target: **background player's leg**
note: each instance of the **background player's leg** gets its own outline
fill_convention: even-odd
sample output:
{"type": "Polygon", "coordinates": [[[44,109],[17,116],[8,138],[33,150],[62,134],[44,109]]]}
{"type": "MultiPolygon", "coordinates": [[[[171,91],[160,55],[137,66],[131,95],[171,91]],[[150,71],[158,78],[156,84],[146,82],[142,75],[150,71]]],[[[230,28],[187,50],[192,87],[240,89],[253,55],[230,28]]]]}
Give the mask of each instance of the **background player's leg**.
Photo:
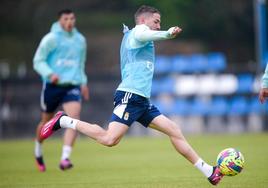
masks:
{"type": "Polygon", "coordinates": [[[153,120],[149,126],[151,128],[155,129],[164,133],[169,136],[172,143],[176,150],[181,154],[189,161],[197,167],[206,177],[210,177],[212,175],[213,171],[213,167],[204,162],[193,149],[189,144],[183,135],[179,126],[177,125],[172,121],[163,115],[160,115],[153,119],[153,120]]]}
{"type": "MultiPolygon", "coordinates": [[[[79,102],[68,102],[63,104],[63,108],[67,115],[71,117],[76,119],[80,119],[81,107],[81,103],[79,102]]],[[[72,147],[74,145],[75,139],[77,135],[77,131],[76,131],[72,129],[66,129],[63,140],[64,141],[64,145],[67,145],[72,147]]]]}
{"type": "Polygon", "coordinates": [[[40,137],[40,133],[41,129],[46,122],[47,122],[53,117],[54,113],[50,113],[42,112],[41,115],[41,120],[38,125],[36,131],[36,137],[34,151],[36,162],[38,166],[39,171],[45,171],[45,165],[43,159],[42,147],[41,145],[43,141],[40,137]]]}
{"type": "MultiPolygon", "coordinates": [[[[64,170],[64,169],[68,169],[68,167],[72,167],[72,165],[69,160],[75,140],[77,136],[77,131],[76,131],[72,129],[66,129],[64,135],[63,140],[63,144],[61,160],[60,168],[64,170]]],[[[81,103],[76,101],[73,101],[69,102],[63,103],[63,108],[66,113],[67,114],[71,117],[76,119],[80,119],[81,105],[81,103]]]]}

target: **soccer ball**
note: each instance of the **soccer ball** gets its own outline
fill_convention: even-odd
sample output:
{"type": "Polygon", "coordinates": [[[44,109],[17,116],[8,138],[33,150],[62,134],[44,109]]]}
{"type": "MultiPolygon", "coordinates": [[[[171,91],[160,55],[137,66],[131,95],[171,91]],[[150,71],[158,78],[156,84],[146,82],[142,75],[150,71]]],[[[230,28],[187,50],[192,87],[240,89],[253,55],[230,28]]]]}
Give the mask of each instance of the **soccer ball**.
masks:
{"type": "Polygon", "coordinates": [[[234,176],[240,173],[242,170],[244,166],[244,158],[242,154],[239,150],[232,148],[227,148],[220,152],[217,158],[217,165],[219,166],[221,174],[228,176],[234,176]]]}

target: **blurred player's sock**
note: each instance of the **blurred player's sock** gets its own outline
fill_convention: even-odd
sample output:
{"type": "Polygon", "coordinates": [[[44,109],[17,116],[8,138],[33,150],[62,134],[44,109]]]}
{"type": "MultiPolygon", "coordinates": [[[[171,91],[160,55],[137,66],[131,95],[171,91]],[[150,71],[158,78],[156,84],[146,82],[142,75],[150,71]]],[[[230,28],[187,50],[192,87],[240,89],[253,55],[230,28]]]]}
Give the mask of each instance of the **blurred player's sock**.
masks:
{"type": "Polygon", "coordinates": [[[212,175],[213,171],[213,166],[211,166],[209,165],[200,158],[199,157],[198,161],[193,165],[202,172],[206,177],[210,177],[212,175]]]}
{"type": "Polygon", "coordinates": [[[62,153],[61,160],[69,159],[72,151],[72,147],[68,145],[64,145],[62,149],[62,153]]]}
{"type": "Polygon", "coordinates": [[[42,147],[41,143],[37,140],[35,142],[35,151],[34,149],[36,163],[39,171],[42,172],[44,172],[46,169],[43,159],[42,154],[42,147]]]}
{"type": "Polygon", "coordinates": [[[34,154],[35,152],[35,157],[41,157],[42,155],[42,147],[41,143],[37,140],[35,140],[35,147],[34,154]]]}
{"type": "Polygon", "coordinates": [[[60,119],[60,126],[63,128],[71,128],[75,130],[76,129],[76,125],[78,122],[78,120],[72,118],[67,116],[62,116],[60,119]]]}
{"type": "Polygon", "coordinates": [[[62,149],[62,154],[60,164],[59,166],[61,170],[66,170],[72,168],[73,166],[70,160],[69,159],[72,151],[72,147],[68,145],[64,145],[62,149]]]}

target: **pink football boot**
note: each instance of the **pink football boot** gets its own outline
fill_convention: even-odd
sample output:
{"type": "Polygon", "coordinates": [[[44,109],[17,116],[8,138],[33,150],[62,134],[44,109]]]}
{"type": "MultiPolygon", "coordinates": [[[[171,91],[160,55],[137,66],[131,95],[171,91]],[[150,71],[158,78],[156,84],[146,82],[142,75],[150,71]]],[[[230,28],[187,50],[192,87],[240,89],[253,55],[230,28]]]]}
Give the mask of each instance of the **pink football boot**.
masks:
{"type": "Polygon", "coordinates": [[[43,159],[42,155],[41,157],[35,157],[36,162],[38,170],[41,172],[44,172],[46,169],[45,164],[43,160],[43,159]]]}
{"type": "Polygon", "coordinates": [[[60,169],[63,170],[67,170],[72,168],[73,166],[73,165],[69,159],[63,159],[65,160],[61,160],[59,166],[60,169]]]}
{"type": "Polygon", "coordinates": [[[214,166],[213,168],[213,172],[211,176],[208,178],[209,182],[213,185],[216,185],[220,182],[224,175],[220,172],[220,170],[218,166],[214,166]]]}
{"type": "Polygon", "coordinates": [[[54,132],[61,128],[60,126],[60,122],[59,121],[61,117],[67,115],[62,111],[60,111],[56,113],[54,117],[43,126],[40,132],[40,137],[41,139],[45,139],[52,135],[54,132]]]}

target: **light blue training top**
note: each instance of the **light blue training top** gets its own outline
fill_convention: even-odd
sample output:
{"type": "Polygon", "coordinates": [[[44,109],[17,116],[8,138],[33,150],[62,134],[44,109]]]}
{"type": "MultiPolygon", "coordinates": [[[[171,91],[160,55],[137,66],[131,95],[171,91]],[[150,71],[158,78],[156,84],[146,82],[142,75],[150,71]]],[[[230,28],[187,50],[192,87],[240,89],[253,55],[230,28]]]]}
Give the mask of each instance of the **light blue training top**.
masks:
{"type": "Polygon", "coordinates": [[[52,25],[50,32],[43,37],[34,56],[33,62],[34,64],[34,68],[42,78],[46,82],[50,83],[49,76],[54,73],[59,76],[59,85],[64,84],[82,85],[87,83],[87,77],[85,73],[86,49],[86,41],[82,34],[78,32],[75,28],[70,32],[66,32],[60,25],[58,22],[57,22],[52,25]]]}
{"type": "Polygon", "coordinates": [[[154,70],[155,54],[154,44],[153,41],[159,40],[163,40],[167,39],[172,38],[169,31],[156,31],[150,30],[148,26],[143,24],[141,25],[137,25],[131,30],[126,31],[121,44],[120,55],[121,77],[122,81],[118,87],[117,90],[129,92],[148,98],[150,98],[153,75],[154,70]]]}

